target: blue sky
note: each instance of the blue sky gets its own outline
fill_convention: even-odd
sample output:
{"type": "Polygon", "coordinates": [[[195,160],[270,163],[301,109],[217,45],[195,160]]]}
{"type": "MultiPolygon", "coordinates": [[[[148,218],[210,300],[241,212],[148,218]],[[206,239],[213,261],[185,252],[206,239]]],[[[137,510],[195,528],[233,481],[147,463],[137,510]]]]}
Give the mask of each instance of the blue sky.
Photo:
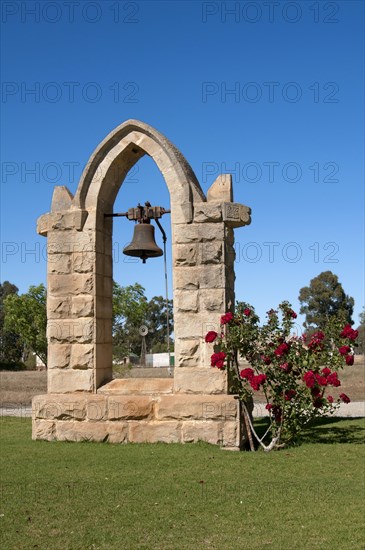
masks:
{"type": "MultiPolygon", "coordinates": [[[[252,302],[260,316],[286,298],[298,310],[298,290],[323,271],[330,270],[337,274],[347,294],[355,298],[355,324],[364,303],[364,102],[364,2],[201,2],[197,1],[149,2],[30,2],[22,2],[2,2],[2,127],[1,228],[2,253],[1,280],[10,280],[24,293],[30,285],[46,281],[45,239],[36,233],[36,218],[49,210],[54,186],[66,185],[74,194],[83,168],[98,143],[117,125],[130,118],[142,120],[165,134],[183,153],[194,170],[205,193],[220,172],[233,172],[235,200],[252,207],[252,225],[236,230],[236,299],[252,302]]],[[[163,263],[160,258],[142,265],[122,257],[120,250],[130,239],[133,227],[125,220],[116,220],[114,228],[115,252],[114,277],[122,286],[140,281],[149,297],[164,293],[163,263]]],[[[151,159],[144,157],[127,178],[117,198],[116,212],[146,201],[168,207],[169,197],[165,183],[151,159]]],[[[167,215],[162,222],[169,231],[167,215]]]]}

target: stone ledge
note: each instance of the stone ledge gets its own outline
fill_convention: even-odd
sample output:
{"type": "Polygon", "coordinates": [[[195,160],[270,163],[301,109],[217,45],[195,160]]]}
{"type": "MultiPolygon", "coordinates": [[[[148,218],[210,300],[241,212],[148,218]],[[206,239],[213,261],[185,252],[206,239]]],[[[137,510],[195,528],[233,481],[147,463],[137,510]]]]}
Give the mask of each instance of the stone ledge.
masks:
{"type": "Polygon", "coordinates": [[[128,395],[131,397],[134,395],[145,395],[168,394],[173,392],[173,379],[166,379],[150,378],[148,379],[115,379],[101,387],[97,391],[98,394],[109,395],[128,395]]]}

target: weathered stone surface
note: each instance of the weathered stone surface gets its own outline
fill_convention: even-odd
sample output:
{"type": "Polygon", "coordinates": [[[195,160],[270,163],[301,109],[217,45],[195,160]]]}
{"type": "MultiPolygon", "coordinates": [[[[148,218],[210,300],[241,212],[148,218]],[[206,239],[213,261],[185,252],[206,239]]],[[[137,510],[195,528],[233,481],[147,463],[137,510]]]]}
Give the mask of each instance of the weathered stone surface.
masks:
{"type": "Polygon", "coordinates": [[[93,392],[93,371],[90,369],[86,370],[68,369],[52,369],[48,374],[48,393],[67,393],[80,391],[93,392]]]}
{"type": "Polygon", "coordinates": [[[70,274],[66,275],[51,273],[48,276],[48,291],[51,296],[64,296],[84,294],[90,294],[93,289],[93,278],[92,274],[70,274]]]}
{"type": "Polygon", "coordinates": [[[199,286],[199,280],[201,273],[200,267],[176,267],[174,272],[175,290],[198,290],[199,286]]]}
{"type": "Polygon", "coordinates": [[[108,417],[108,400],[106,396],[92,395],[94,396],[88,396],[86,402],[86,416],[87,420],[92,421],[106,421],[108,417]]]}
{"type": "Polygon", "coordinates": [[[44,440],[51,441],[55,439],[55,422],[46,420],[33,419],[32,424],[32,440],[44,440]]]}
{"type": "Polygon", "coordinates": [[[145,395],[168,394],[173,392],[173,380],[160,378],[131,378],[129,379],[115,379],[98,389],[98,394],[119,395],[145,395]]]}
{"type": "Polygon", "coordinates": [[[130,395],[117,395],[108,397],[108,419],[111,420],[152,418],[153,416],[154,404],[155,400],[152,396],[130,395]]]}
{"type": "Polygon", "coordinates": [[[170,443],[176,443],[181,441],[181,424],[177,421],[166,421],[162,422],[152,421],[147,422],[143,421],[139,421],[137,422],[131,421],[129,425],[129,442],[140,443],[146,442],[149,443],[161,442],[170,443]]]}
{"type": "Polygon", "coordinates": [[[108,437],[107,422],[88,422],[66,421],[56,422],[56,437],[58,441],[94,441],[99,442],[106,441],[108,437]]]}
{"type": "Polygon", "coordinates": [[[94,303],[93,296],[85,294],[86,295],[73,296],[71,300],[71,312],[73,316],[78,317],[85,317],[92,316],[94,312],[94,303]]]}
{"type": "Polygon", "coordinates": [[[219,241],[223,241],[225,232],[223,223],[206,223],[202,224],[198,224],[184,225],[180,227],[175,233],[174,237],[177,244],[194,243],[206,242],[218,240],[219,241]]]}
{"type": "MultiPolygon", "coordinates": [[[[199,301],[201,310],[205,310],[209,312],[217,312],[222,313],[226,311],[225,298],[225,293],[224,289],[201,289],[199,293],[199,301]]],[[[216,318],[212,316],[212,321],[216,318]]],[[[219,321],[218,315],[217,320],[219,321]]]]}
{"type": "Polygon", "coordinates": [[[49,394],[34,397],[32,401],[32,415],[34,418],[51,420],[56,419],[66,419],[83,420],[86,415],[86,396],[81,394],[54,395],[49,394]]]}
{"type": "Polygon", "coordinates": [[[176,291],[174,298],[174,304],[177,312],[192,312],[196,313],[199,308],[199,295],[198,291],[191,291],[176,291]]]}
{"type": "Polygon", "coordinates": [[[194,217],[194,222],[199,223],[214,222],[218,222],[222,220],[222,209],[221,204],[211,204],[206,202],[204,203],[199,203],[195,204],[194,217]]]}
{"type": "Polygon", "coordinates": [[[226,420],[223,424],[223,446],[232,447],[240,447],[240,425],[239,420],[233,421],[226,420]]]}
{"type": "Polygon", "coordinates": [[[50,343],[48,346],[48,369],[61,368],[68,367],[70,363],[71,349],[71,344],[64,344],[50,343]]]}
{"type": "Polygon", "coordinates": [[[200,245],[200,249],[201,253],[200,258],[201,264],[221,264],[223,257],[223,243],[218,241],[219,242],[210,242],[200,245]]]}
{"type": "Polygon", "coordinates": [[[219,444],[222,442],[222,438],[220,434],[220,426],[219,422],[213,421],[184,421],[182,424],[182,442],[194,442],[203,441],[207,442],[211,444],[219,444]]]}
{"type": "Polygon", "coordinates": [[[71,273],[71,254],[59,254],[48,254],[48,269],[49,273],[66,274],[71,273]]]}
{"type": "Polygon", "coordinates": [[[227,392],[226,372],[210,367],[177,367],[174,372],[174,392],[181,393],[219,394],[227,392]]]}
{"type": "Polygon", "coordinates": [[[201,339],[196,337],[188,339],[183,339],[179,338],[175,340],[175,346],[174,344],[175,354],[175,365],[178,367],[194,367],[199,365],[200,361],[200,345],[201,339]]]}
{"type": "Polygon", "coordinates": [[[76,369],[85,369],[93,367],[94,349],[93,344],[73,344],[72,347],[71,352],[70,367],[76,369]]]}
{"type": "Polygon", "coordinates": [[[48,340],[51,344],[56,343],[90,343],[93,339],[93,332],[94,328],[93,319],[87,318],[79,318],[77,319],[49,319],[47,325],[47,334],[48,340]]]}
{"type": "Polygon", "coordinates": [[[220,203],[225,202],[229,202],[233,201],[233,197],[232,174],[220,174],[208,190],[207,195],[207,200],[210,202],[216,201],[220,203]]]}
{"type": "Polygon", "coordinates": [[[157,400],[155,405],[156,417],[159,420],[185,419],[194,420],[231,420],[237,418],[237,403],[232,396],[224,395],[200,395],[177,394],[170,396],[162,396],[157,400]]]}
{"type": "Polygon", "coordinates": [[[95,252],[86,250],[83,252],[74,252],[72,255],[72,265],[74,272],[79,273],[88,273],[93,271],[95,260],[95,252]]]}
{"type": "Polygon", "coordinates": [[[47,315],[48,319],[69,318],[70,314],[71,306],[71,298],[63,296],[61,297],[57,297],[49,296],[47,300],[47,315]]]}
{"type": "Polygon", "coordinates": [[[54,189],[52,198],[51,209],[52,212],[66,211],[70,209],[72,204],[73,196],[66,186],[56,186],[54,189]]]}
{"type": "Polygon", "coordinates": [[[183,245],[176,245],[174,252],[174,265],[179,266],[188,266],[186,265],[192,266],[196,265],[198,256],[198,244],[185,244],[183,245]]]}
{"type": "Polygon", "coordinates": [[[115,421],[113,422],[106,422],[108,436],[107,441],[110,443],[126,443],[128,440],[128,422],[121,422],[115,421]]]}
{"type": "Polygon", "coordinates": [[[223,204],[223,219],[226,224],[230,227],[239,227],[251,224],[251,209],[248,207],[238,203],[229,202],[223,204]]]}

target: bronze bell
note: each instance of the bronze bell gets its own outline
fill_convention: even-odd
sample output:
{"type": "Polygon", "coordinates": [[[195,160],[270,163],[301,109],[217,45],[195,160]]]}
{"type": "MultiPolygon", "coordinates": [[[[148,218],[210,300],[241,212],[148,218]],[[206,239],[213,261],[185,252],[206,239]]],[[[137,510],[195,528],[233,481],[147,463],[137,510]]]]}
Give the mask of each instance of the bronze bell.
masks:
{"type": "Polygon", "coordinates": [[[123,249],[123,253],[126,255],[142,259],[143,263],[146,263],[146,259],[154,257],[159,257],[163,255],[163,251],[155,242],[155,227],[149,223],[138,223],[134,228],[133,238],[130,244],[123,249]]]}

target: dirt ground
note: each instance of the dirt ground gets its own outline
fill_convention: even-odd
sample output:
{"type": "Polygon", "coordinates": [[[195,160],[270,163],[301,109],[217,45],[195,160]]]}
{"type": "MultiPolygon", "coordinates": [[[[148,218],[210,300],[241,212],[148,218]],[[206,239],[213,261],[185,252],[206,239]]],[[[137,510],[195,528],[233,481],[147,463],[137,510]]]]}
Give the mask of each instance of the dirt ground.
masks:
{"type": "MultiPolygon", "coordinates": [[[[46,371],[20,371],[16,372],[4,371],[0,371],[0,406],[15,404],[29,405],[33,396],[46,393],[47,391],[47,375],[46,371]]],[[[365,401],[365,373],[364,356],[355,356],[355,363],[352,367],[347,367],[338,374],[342,384],[339,388],[331,388],[331,393],[335,398],[342,392],[346,393],[351,399],[351,401],[365,401]]],[[[149,369],[135,368],[119,374],[119,376],[128,377],[169,377],[168,369],[149,368],[149,369]]],[[[257,401],[264,401],[260,397],[257,401]]]]}

